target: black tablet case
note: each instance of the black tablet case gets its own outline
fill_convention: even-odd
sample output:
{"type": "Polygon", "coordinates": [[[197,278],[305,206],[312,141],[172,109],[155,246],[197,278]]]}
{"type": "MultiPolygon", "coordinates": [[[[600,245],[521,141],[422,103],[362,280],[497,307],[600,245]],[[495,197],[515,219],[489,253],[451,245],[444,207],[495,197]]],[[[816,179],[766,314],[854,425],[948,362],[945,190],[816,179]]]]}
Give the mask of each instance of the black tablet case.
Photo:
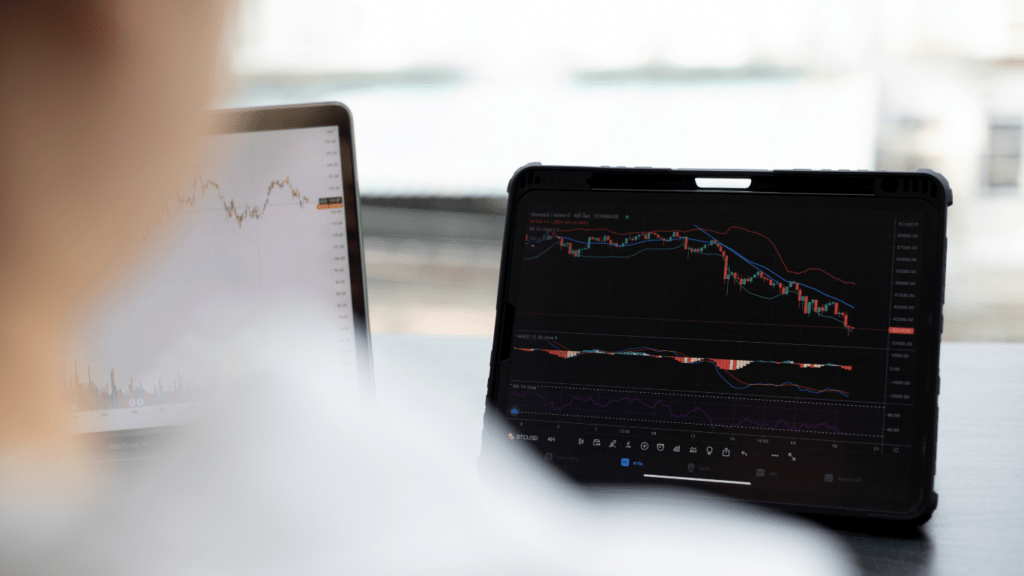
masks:
{"type": "MultiPolygon", "coordinates": [[[[708,190],[697,185],[696,178],[750,179],[750,185],[740,192],[763,193],[807,194],[811,196],[836,195],[872,196],[879,198],[913,198],[926,200],[935,211],[943,249],[928,256],[938,271],[934,310],[930,311],[938,320],[924,345],[930,348],[934,359],[933,377],[926,385],[927,393],[915,403],[929,422],[926,455],[927,477],[924,492],[932,496],[910,515],[868,513],[865,517],[921,524],[928,520],[937,506],[938,496],[934,489],[934,480],[938,424],[939,366],[939,349],[943,325],[942,312],[945,289],[947,238],[947,211],[953,200],[952,191],[946,178],[935,171],[923,169],[914,172],[802,170],[713,170],[607,167],[547,166],[533,162],[518,168],[508,183],[508,199],[498,290],[496,323],[492,347],[486,404],[488,416],[485,426],[482,459],[495,449],[489,439],[488,424],[505,417],[497,408],[498,374],[509,361],[515,310],[506,300],[509,285],[511,244],[519,200],[528,192],[536,190],[567,191],[604,190],[689,191],[708,190]]],[[[782,505],[781,508],[808,514],[852,516],[850,512],[817,507],[795,507],[782,505]]]]}

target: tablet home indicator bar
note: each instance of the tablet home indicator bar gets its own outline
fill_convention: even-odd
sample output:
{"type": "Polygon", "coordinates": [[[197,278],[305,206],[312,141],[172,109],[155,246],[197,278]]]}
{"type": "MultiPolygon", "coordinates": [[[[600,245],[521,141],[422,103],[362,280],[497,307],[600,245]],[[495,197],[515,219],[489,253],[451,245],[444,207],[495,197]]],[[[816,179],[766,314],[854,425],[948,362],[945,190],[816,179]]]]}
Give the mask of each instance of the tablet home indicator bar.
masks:
{"type": "Polygon", "coordinates": [[[738,481],[702,478],[685,477],[651,474],[644,474],[644,478],[647,478],[690,481],[727,484],[744,485],[749,486],[752,482],[744,481],[738,481]]]}

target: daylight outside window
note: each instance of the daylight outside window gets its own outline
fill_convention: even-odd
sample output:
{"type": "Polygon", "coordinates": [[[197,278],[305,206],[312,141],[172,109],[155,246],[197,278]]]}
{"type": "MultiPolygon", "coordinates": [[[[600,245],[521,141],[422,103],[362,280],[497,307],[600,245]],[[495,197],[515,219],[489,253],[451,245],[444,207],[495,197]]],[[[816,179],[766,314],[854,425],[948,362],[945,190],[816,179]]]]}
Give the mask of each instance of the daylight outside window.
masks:
{"type": "Polygon", "coordinates": [[[945,340],[1024,340],[1024,307],[1018,305],[1024,281],[1024,195],[1019,193],[1024,111],[1024,3],[988,1],[938,5],[918,0],[825,3],[795,0],[780,6],[745,0],[722,2],[552,2],[482,3],[463,0],[244,1],[230,56],[237,82],[225,105],[240,106],[340,100],[354,112],[359,180],[363,197],[371,324],[373,331],[484,335],[492,332],[506,181],[524,163],[644,166],[690,168],[934,169],[948,176],[956,201],[950,212],[945,340]]]}

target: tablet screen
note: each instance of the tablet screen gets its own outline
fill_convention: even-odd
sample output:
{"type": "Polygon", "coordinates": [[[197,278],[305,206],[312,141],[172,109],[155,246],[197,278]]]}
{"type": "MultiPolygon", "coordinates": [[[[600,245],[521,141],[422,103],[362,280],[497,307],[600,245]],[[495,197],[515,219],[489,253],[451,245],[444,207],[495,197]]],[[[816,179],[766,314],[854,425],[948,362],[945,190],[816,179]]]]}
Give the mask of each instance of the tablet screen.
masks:
{"type": "Polygon", "coordinates": [[[358,260],[350,262],[350,243],[359,236],[345,209],[353,194],[343,189],[343,169],[338,125],[230,133],[208,136],[207,161],[193,170],[141,243],[156,245],[145,248],[89,331],[79,356],[66,362],[64,394],[77,432],[106,432],[158,428],[186,423],[223,378],[245,373],[240,363],[259,353],[250,349],[224,348],[224,343],[266,333],[283,314],[310,330],[327,334],[320,359],[337,378],[338,385],[359,393],[360,334],[365,332],[361,292],[358,260]],[[221,350],[226,356],[210,361],[209,350],[221,350]]]}
{"type": "Polygon", "coordinates": [[[913,404],[931,373],[931,356],[917,340],[938,327],[928,312],[935,271],[924,264],[924,254],[934,254],[934,220],[923,201],[889,201],[881,208],[870,198],[816,198],[714,193],[582,193],[533,191],[520,200],[512,251],[515,318],[508,378],[497,400],[518,431],[509,437],[530,441],[562,469],[583,480],[662,482],[711,487],[755,500],[887,510],[912,507],[918,497],[922,436],[913,404]]]}

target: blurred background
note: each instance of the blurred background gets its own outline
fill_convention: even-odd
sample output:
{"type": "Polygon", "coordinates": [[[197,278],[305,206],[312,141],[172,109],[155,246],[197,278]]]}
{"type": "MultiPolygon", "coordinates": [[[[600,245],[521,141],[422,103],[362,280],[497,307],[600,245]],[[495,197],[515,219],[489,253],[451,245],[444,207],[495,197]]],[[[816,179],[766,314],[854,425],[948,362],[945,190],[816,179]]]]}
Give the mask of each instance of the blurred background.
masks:
{"type": "Polygon", "coordinates": [[[363,200],[371,327],[374,332],[485,334],[492,333],[507,179],[526,162],[690,168],[935,169],[948,177],[956,200],[950,215],[945,340],[1024,341],[1024,196],[1021,191],[1024,142],[1024,0],[1007,0],[705,1],[546,1],[487,2],[463,0],[243,0],[229,56],[236,79],[228,107],[340,100],[354,111],[358,177],[363,200]]]}

